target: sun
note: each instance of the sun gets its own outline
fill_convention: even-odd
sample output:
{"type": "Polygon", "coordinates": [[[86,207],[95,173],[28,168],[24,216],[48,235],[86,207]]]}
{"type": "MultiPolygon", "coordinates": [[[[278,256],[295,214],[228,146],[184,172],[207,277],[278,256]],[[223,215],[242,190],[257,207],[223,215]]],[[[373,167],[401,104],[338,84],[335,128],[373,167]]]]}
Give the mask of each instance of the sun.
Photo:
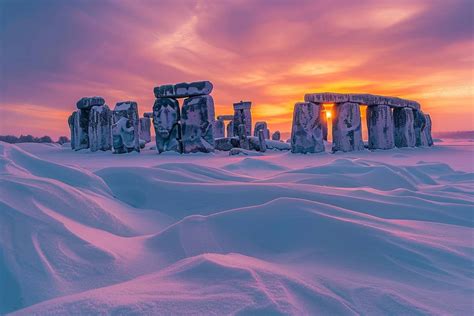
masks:
{"type": "Polygon", "coordinates": [[[331,110],[326,110],[326,119],[328,120],[332,118],[332,114],[331,110]]]}

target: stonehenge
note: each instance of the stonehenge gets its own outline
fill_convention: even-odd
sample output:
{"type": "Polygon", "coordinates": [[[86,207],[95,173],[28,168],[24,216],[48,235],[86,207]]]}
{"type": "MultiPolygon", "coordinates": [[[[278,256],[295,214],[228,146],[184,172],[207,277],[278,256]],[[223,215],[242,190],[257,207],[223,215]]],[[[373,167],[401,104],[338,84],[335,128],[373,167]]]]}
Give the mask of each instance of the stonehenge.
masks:
{"type": "Polygon", "coordinates": [[[252,123],[251,112],[251,102],[247,101],[242,101],[233,104],[234,109],[233,126],[234,128],[233,135],[239,135],[239,129],[241,124],[243,124],[245,129],[245,133],[247,136],[251,136],[252,123]]]}
{"type": "Polygon", "coordinates": [[[315,153],[324,151],[324,146],[321,123],[322,105],[310,102],[299,102],[294,105],[293,122],[291,134],[291,153],[315,153]]]}
{"type": "Polygon", "coordinates": [[[112,113],[113,117],[112,132],[112,138],[113,150],[115,154],[128,153],[133,151],[140,152],[139,133],[139,127],[138,106],[136,102],[132,101],[125,101],[123,102],[118,102],[115,107],[112,113]]]}
{"type": "Polygon", "coordinates": [[[104,98],[97,96],[83,97],[76,102],[76,110],[67,118],[71,136],[71,148],[75,150],[106,151],[111,150],[115,153],[137,152],[152,140],[151,129],[152,121],[155,134],[156,149],[159,153],[173,151],[184,154],[200,152],[209,153],[215,150],[226,151],[246,151],[289,150],[293,153],[317,153],[325,151],[325,142],[328,138],[328,125],[332,124],[332,152],[347,152],[365,150],[385,150],[393,148],[433,146],[433,140],[431,135],[432,123],[430,115],[423,112],[418,102],[400,98],[368,94],[340,93],[312,93],[304,95],[304,102],[297,102],[294,107],[291,138],[285,142],[281,141],[280,130],[271,134],[265,121],[256,122],[252,133],[251,101],[241,101],[233,104],[234,115],[214,115],[214,100],[210,94],[214,87],[208,80],[188,83],[169,84],[158,86],[153,89],[155,100],[151,112],[145,112],[141,118],[138,114],[138,104],[133,101],[118,102],[113,110],[109,109],[104,98]],[[361,106],[366,106],[366,117],[368,140],[365,145],[362,138],[361,106]],[[329,102],[332,106],[332,110],[326,108],[329,102]],[[179,98],[184,99],[180,106],[179,98]]]}

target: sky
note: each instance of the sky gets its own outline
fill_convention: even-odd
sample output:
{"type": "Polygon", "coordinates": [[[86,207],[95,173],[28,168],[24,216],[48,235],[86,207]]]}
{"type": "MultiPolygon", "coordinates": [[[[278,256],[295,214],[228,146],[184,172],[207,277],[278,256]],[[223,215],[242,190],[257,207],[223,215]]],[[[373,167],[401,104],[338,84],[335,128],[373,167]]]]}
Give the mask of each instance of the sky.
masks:
{"type": "Polygon", "coordinates": [[[214,84],[213,94],[217,115],[233,113],[232,104],[241,100],[251,100],[253,121],[265,120],[272,131],[279,130],[286,134],[290,131],[294,103],[303,100],[305,93],[318,92],[370,93],[411,99],[420,102],[423,110],[432,116],[434,131],[474,130],[474,29],[473,22],[474,0],[359,0],[292,0],[216,0],[212,1],[186,0],[59,0],[0,0],[0,134],[25,134],[58,136],[69,134],[67,118],[74,109],[76,101],[84,96],[102,95],[112,109],[117,101],[134,100],[138,102],[140,113],[151,111],[154,102],[153,87],[161,84],[207,80],[214,84]]]}

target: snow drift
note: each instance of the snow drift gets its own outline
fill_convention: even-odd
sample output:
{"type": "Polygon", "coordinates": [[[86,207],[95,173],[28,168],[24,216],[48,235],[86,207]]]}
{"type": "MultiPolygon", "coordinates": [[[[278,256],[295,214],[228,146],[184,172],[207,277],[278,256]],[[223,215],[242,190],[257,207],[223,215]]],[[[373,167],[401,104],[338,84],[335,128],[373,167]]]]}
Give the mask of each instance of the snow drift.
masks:
{"type": "MultiPolygon", "coordinates": [[[[111,155],[92,156],[58,147],[46,149],[45,145],[19,146],[0,143],[0,312],[22,315],[39,314],[121,314],[132,313],[155,314],[269,314],[469,314],[472,310],[472,264],[474,256],[472,245],[473,173],[454,170],[449,164],[437,162],[408,162],[407,156],[416,155],[415,151],[396,150],[366,154],[312,155],[304,156],[273,152],[257,157],[231,157],[218,153],[212,156],[192,155],[186,157],[158,156],[151,152],[118,159],[111,155]]],[[[436,157],[443,157],[442,148],[419,149],[436,157]]],[[[472,146],[464,153],[472,156],[472,146]]]]}

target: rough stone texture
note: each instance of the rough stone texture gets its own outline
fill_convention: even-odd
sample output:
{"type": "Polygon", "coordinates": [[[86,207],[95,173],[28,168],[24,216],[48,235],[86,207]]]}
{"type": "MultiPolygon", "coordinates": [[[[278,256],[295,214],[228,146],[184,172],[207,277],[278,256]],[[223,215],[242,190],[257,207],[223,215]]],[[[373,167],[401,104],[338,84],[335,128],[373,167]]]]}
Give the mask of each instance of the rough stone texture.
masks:
{"type": "Polygon", "coordinates": [[[250,149],[249,136],[247,136],[246,131],[245,125],[243,124],[239,124],[237,133],[239,140],[240,148],[248,150],[250,149]]]}
{"type": "Polygon", "coordinates": [[[328,139],[328,123],[327,114],[327,110],[322,110],[321,119],[321,124],[323,136],[323,140],[327,141],[328,139]]]}
{"type": "Polygon", "coordinates": [[[247,102],[241,101],[241,102],[233,104],[234,110],[234,115],[233,122],[234,130],[233,134],[238,136],[239,132],[239,127],[242,123],[243,124],[245,128],[245,133],[247,136],[251,136],[252,123],[251,112],[251,102],[247,102]]]}
{"type": "Polygon", "coordinates": [[[346,102],[342,103],[336,103],[333,110],[333,143],[332,152],[341,151],[345,152],[363,150],[364,148],[364,144],[362,140],[361,120],[359,104],[351,102],[346,102]]]}
{"type": "Polygon", "coordinates": [[[216,150],[227,151],[231,150],[233,148],[240,147],[239,139],[235,137],[225,137],[223,138],[216,138],[215,141],[215,148],[216,150]]]}
{"type": "Polygon", "coordinates": [[[225,124],[223,120],[219,119],[215,121],[214,132],[214,137],[217,138],[221,138],[225,137],[225,124]]]}
{"type": "Polygon", "coordinates": [[[139,119],[139,139],[144,140],[146,144],[147,143],[151,142],[151,121],[149,117],[144,117],[139,119]]]}
{"type": "Polygon", "coordinates": [[[259,145],[259,151],[261,152],[265,152],[267,148],[266,143],[266,139],[264,134],[264,130],[263,129],[259,129],[258,133],[259,145]]]}
{"type": "Polygon", "coordinates": [[[425,114],[425,119],[426,123],[425,127],[423,131],[425,142],[425,146],[431,146],[433,145],[433,141],[431,133],[432,125],[431,118],[429,114],[425,114]]]}
{"type": "Polygon", "coordinates": [[[215,118],[213,97],[207,95],[202,96],[196,96],[185,99],[183,104],[181,121],[182,129],[182,139],[183,151],[184,153],[205,152],[213,152],[215,143],[214,136],[214,118],[215,118]]]}
{"type": "Polygon", "coordinates": [[[89,121],[89,110],[77,110],[72,113],[68,120],[68,123],[70,127],[71,133],[71,148],[77,151],[78,150],[90,148],[89,147],[88,127],[89,121]]]}
{"type": "Polygon", "coordinates": [[[279,131],[275,131],[272,135],[272,140],[279,141],[280,141],[281,137],[281,135],[279,131]]]}
{"type": "Polygon", "coordinates": [[[223,121],[227,120],[229,121],[233,120],[234,116],[232,115],[219,115],[218,117],[217,115],[217,120],[225,120],[223,121]]]}
{"type": "Polygon", "coordinates": [[[84,97],[77,101],[76,105],[78,109],[89,109],[93,107],[94,106],[100,106],[105,104],[105,102],[104,98],[96,96],[94,97],[84,97]]]}
{"type": "Polygon", "coordinates": [[[153,123],[155,131],[156,142],[156,146],[159,153],[170,151],[182,152],[181,140],[181,131],[179,123],[180,119],[180,110],[178,101],[172,98],[157,98],[153,107],[153,123]]]}
{"type": "Polygon", "coordinates": [[[185,82],[172,85],[165,85],[159,86],[154,88],[154,93],[156,98],[166,97],[175,98],[179,98],[196,96],[207,95],[212,92],[213,86],[210,81],[199,81],[197,82],[185,83],[185,82]]]}
{"type": "Polygon", "coordinates": [[[409,107],[415,109],[419,109],[420,105],[418,102],[410,100],[403,99],[396,97],[391,97],[368,94],[343,94],[337,93],[326,92],[322,93],[317,93],[305,94],[305,102],[324,103],[341,103],[350,102],[368,105],[368,106],[377,105],[387,105],[394,108],[403,107],[409,107]]]}
{"type": "Polygon", "coordinates": [[[153,112],[146,112],[142,115],[146,118],[148,118],[152,119],[153,117],[153,112]]]}
{"type": "Polygon", "coordinates": [[[397,108],[393,110],[394,122],[394,127],[395,131],[394,133],[395,147],[414,147],[416,143],[415,137],[414,126],[414,116],[412,108],[397,108]]]}
{"type": "Polygon", "coordinates": [[[232,137],[236,136],[234,134],[234,125],[233,121],[231,121],[227,124],[226,128],[227,132],[227,137],[232,137]]]}
{"type": "Polygon", "coordinates": [[[291,151],[294,153],[315,153],[324,151],[324,145],[322,135],[321,120],[322,105],[310,102],[297,102],[294,107],[292,128],[291,137],[291,151]]]}
{"type": "Polygon", "coordinates": [[[263,130],[265,139],[269,139],[270,137],[270,132],[268,128],[267,127],[267,123],[262,121],[260,122],[256,122],[255,125],[254,132],[254,136],[258,137],[259,135],[259,131],[260,129],[263,130]]]}
{"type": "Polygon", "coordinates": [[[126,101],[124,102],[118,102],[115,107],[113,113],[113,119],[112,132],[114,153],[126,153],[134,151],[140,152],[139,139],[139,125],[138,106],[136,102],[132,101],[126,101]]]}
{"type": "Polygon", "coordinates": [[[393,116],[392,111],[390,107],[386,105],[379,105],[377,106],[373,106],[367,107],[366,112],[367,123],[368,131],[368,149],[390,149],[394,147],[394,129],[393,116]]]}
{"type": "Polygon", "coordinates": [[[106,104],[99,106],[93,106],[90,111],[89,116],[89,122],[88,131],[89,143],[90,151],[94,152],[100,150],[104,151],[111,150],[112,146],[112,137],[111,133],[112,119],[112,112],[106,104]]]}
{"type": "Polygon", "coordinates": [[[289,150],[291,149],[291,145],[288,143],[280,141],[272,140],[266,140],[266,145],[267,149],[274,150],[289,150]]]}
{"type": "Polygon", "coordinates": [[[424,135],[424,130],[426,123],[425,114],[418,110],[414,110],[413,113],[414,119],[414,123],[415,145],[417,147],[425,146],[427,142],[424,138],[425,134],[424,135]]]}

